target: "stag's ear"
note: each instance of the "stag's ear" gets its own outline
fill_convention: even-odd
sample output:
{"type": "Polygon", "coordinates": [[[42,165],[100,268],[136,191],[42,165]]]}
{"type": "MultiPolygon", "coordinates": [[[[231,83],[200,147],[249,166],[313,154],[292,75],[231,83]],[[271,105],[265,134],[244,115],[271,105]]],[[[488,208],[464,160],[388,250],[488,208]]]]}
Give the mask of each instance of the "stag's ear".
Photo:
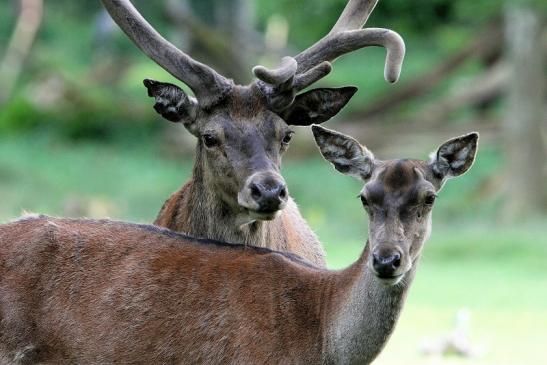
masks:
{"type": "Polygon", "coordinates": [[[430,165],[435,176],[441,179],[459,176],[466,172],[472,165],[475,159],[478,146],[479,134],[474,132],[462,136],[451,139],[441,145],[433,155],[431,160],[430,165]]]}
{"type": "Polygon", "coordinates": [[[372,153],[353,138],[338,132],[330,130],[320,126],[314,125],[312,129],[315,139],[321,153],[326,160],[333,164],[335,169],[345,174],[352,176],[361,180],[366,180],[371,176],[374,166],[374,157],[372,153]]]}
{"type": "Polygon", "coordinates": [[[143,82],[148,91],[148,96],[155,98],[154,109],[166,119],[172,122],[182,122],[185,126],[192,134],[196,134],[196,130],[195,122],[197,111],[197,102],[194,98],[190,97],[180,88],[174,84],[160,82],[148,79],[145,79],[143,82]]]}
{"type": "Polygon", "coordinates": [[[286,109],[280,112],[280,116],[290,125],[303,126],[308,126],[312,124],[319,124],[328,120],[334,116],[346,105],[357,90],[357,87],[349,86],[351,87],[333,88],[320,88],[311,90],[296,96],[294,102],[286,109]]]}

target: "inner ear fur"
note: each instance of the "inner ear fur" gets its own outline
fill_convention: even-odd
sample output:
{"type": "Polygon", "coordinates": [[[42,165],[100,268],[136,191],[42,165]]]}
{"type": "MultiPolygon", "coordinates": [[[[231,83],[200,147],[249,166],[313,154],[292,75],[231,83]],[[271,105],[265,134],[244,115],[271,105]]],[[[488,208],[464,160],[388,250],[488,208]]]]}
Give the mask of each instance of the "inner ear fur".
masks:
{"type": "Polygon", "coordinates": [[[451,139],[442,144],[433,155],[431,166],[435,175],[440,178],[444,178],[460,176],[469,170],[473,164],[475,159],[478,146],[479,135],[476,131],[462,136],[451,139]]]}
{"type": "Polygon", "coordinates": [[[338,88],[319,88],[311,90],[296,96],[293,103],[286,109],[278,113],[289,125],[302,126],[308,126],[314,124],[320,124],[330,119],[338,113],[349,101],[358,89],[353,86],[338,88]]]}
{"type": "Polygon", "coordinates": [[[366,180],[371,176],[374,165],[374,157],[372,153],[353,138],[344,134],[316,125],[311,128],[318,146],[323,157],[333,165],[336,170],[342,173],[356,178],[362,180],[366,180]]]}

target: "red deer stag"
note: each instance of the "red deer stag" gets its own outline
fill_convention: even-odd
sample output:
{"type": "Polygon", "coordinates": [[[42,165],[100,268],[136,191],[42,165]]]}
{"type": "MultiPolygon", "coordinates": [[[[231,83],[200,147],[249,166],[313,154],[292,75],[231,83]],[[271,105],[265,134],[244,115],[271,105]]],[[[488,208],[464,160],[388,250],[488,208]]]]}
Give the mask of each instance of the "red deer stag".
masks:
{"type": "Polygon", "coordinates": [[[285,57],[279,68],[272,70],[257,65],[253,71],[258,80],[246,86],[236,85],[209,67],[194,60],[164,39],[149,25],[128,0],[102,0],[111,16],[132,41],[152,59],[191,89],[195,97],[189,96],[175,85],[145,79],[149,96],[155,97],[155,109],[167,119],[174,122],[182,122],[186,129],[197,138],[196,156],[192,178],[166,201],[154,224],[194,236],[260,246],[294,253],[317,265],[325,266],[324,252],[316,236],[304,220],[294,202],[289,196],[285,182],[280,173],[281,156],[288,147],[293,132],[289,126],[304,126],[321,123],[336,115],[356,92],[354,87],[332,88],[319,88],[297,94],[332,71],[330,62],[342,55],[367,46],[384,46],[387,50],[385,77],[390,82],[397,81],[404,56],[404,44],[400,36],[391,30],[373,28],[361,29],[378,0],[350,0],[341,16],[329,34],[311,47],[294,57],[285,57]]]}
{"type": "Polygon", "coordinates": [[[412,160],[379,160],[352,138],[320,127],[314,127],[314,134],[324,156],[341,172],[357,177],[365,182],[360,196],[370,221],[369,239],[360,258],[345,270],[331,271],[313,266],[294,255],[262,248],[197,239],[158,227],[109,221],[73,220],[43,217],[23,219],[0,226],[0,364],[84,364],[369,364],[382,349],[394,328],[416,269],[423,245],[430,233],[432,208],[437,194],[446,180],[464,173],[472,166],[477,147],[478,135],[474,133],[450,140],[441,146],[430,161],[412,160]]]}

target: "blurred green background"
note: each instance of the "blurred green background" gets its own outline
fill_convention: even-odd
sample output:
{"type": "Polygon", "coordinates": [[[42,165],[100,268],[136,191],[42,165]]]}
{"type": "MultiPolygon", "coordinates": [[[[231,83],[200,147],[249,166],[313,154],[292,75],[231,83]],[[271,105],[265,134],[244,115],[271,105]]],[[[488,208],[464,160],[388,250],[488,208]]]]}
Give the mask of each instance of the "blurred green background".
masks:
{"type": "MultiPolygon", "coordinates": [[[[433,231],[397,329],[377,364],[452,364],[539,364],[547,361],[547,200],[545,146],[547,128],[546,107],[547,6],[544,1],[448,0],[381,0],[366,26],[391,28],[399,32],[407,43],[407,54],[400,82],[391,86],[383,80],[384,49],[367,48],[336,61],[333,73],[319,83],[327,86],[358,85],[360,90],[345,110],[326,126],[354,135],[380,158],[424,158],[446,139],[477,129],[482,135],[476,164],[466,176],[447,183],[435,206],[433,231]],[[461,333],[470,340],[471,355],[464,356],[437,349],[447,335],[461,333]]],[[[152,222],[164,200],[190,176],[195,141],[181,126],[173,125],[157,116],[141,82],[145,77],[178,83],[135,48],[116,27],[102,9],[99,1],[38,0],[0,1],[0,222],[5,222],[27,211],[63,216],[109,217],[140,222],[152,222]]],[[[241,83],[251,81],[250,67],[258,63],[273,65],[284,55],[297,53],[326,34],[345,5],[345,0],[231,0],[163,0],[154,2],[133,0],[136,6],[161,33],[197,58],[208,63],[241,83]]],[[[308,130],[299,128],[283,164],[283,174],[301,211],[327,248],[329,267],[342,268],[355,260],[362,249],[368,223],[357,196],[361,184],[335,172],[317,153],[308,130]]]]}

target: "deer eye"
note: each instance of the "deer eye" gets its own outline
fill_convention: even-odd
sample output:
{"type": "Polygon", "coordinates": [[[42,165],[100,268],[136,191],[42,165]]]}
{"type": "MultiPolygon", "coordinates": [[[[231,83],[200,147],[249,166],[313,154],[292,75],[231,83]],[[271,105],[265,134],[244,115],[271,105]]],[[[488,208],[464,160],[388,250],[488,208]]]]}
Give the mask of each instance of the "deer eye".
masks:
{"type": "Polygon", "coordinates": [[[204,134],[202,137],[203,143],[204,143],[206,147],[210,148],[218,145],[219,143],[217,138],[210,134],[204,134]]]}
{"type": "Polygon", "coordinates": [[[288,131],[290,132],[287,132],[282,140],[282,142],[284,145],[288,145],[290,142],[294,133],[293,131],[288,131]]]}
{"type": "Polygon", "coordinates": [[[425,197],[424,204],[428,206],[430,206],[434,204],[436,197],[436,195],[432,193],[430,193],[425,197]]]}

